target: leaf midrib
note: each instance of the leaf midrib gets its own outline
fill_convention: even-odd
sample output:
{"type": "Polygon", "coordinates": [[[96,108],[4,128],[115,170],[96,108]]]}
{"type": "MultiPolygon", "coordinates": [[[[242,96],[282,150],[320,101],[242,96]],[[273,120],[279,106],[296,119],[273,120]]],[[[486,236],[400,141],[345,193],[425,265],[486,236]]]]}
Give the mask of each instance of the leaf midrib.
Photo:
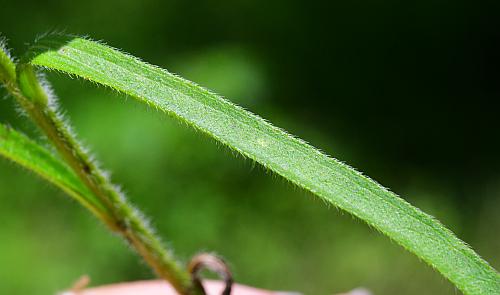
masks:
{"type": "MultiPolygon", "coordinates": [[[[363,178],[361,182],[357,179],[350,179],[331,168],[331,166],[324,163],[325,162],[333,161],[346,172],[351,173],[350,169],[345,169],[344,165],[336,160],[325,155],[314,149],[317,153],[315,154],[325,159],[319,159],[313,156],[309,153],[302,150],[293,150],[298,151],[309,159],[314,161],[317,165],[319,165],[334,173],[336,178],[348,181],[352,183],[354,181],[357,185],[362,187],[365,192],[369,192],[371,195],[376,197],[384,203],[389,205],[406,213],[408,208],[402,208],[400,202],[394,202],[391,199],[381,196],[368,185],[362,182],[373,181],[356,171],[355,176],[363,178]]],[[[164,80],[159,81],[152,79],[148,76],[142,76],[131,71],[122,65],[107,58],[108,56],[92,55],[93,58],[97,58],[111,65],[116,66],[130,75],[136,78],[146,79],[150,82],[164,87],[173,88],[173,85],[164,80]]],[[[446,236],[442,233],[443,229],[435,227],[434,223],[428,223],[427,220],[422,220],[418,218],[418,214],[422,215],[423,212],[412,210],[412,212],[417,214],[409,214],[414,220],[423,225],[429,226],[438,231],[441,238],[439,242],[444,242],[450,246],[456,251],[463,254],[469,254],[462,248],[458,248],[448,240],[446,236]]],[[[212,133],[207,130],[201,130],[216,137],[230,147],[259,162],[253,155],[245,151],[236,148],[228,142],[216,134],[212,133]]],[[[240,124],[247,126],[252,126],[236,117],[230,116],[227,114],[214,107],[211,104],[207,106],[213,111],[235,120],[240,124]]],[[[92,68],[68,55],[62,54],[67,58],[100,75],[100,72],[96,71],[92,68]]],[[[254,115],[260,122],[273,129],[282,135],[283,131],[259,117],[254,115]]],[[[172,77],[178,83],[186,82],[186,81],[166,71],[159,68],[155,68],[172,77]]],[[[191,83],[187,83],[187,85],[179,85],[189,87],[194,93],[203,94],[196,86],[191,83]]],[[[291,180],[294,183],[314,193],[315,192],[314,188],[291,180]]],[[[198,104],[206,106],[199,100],[197,96],[191,97],[183,93],[184,98],[195,100],[198,104]]],[[[293,140],[300,148],[307,144],[299,139],[293,137],[293,140]]],[[[271,136],[259,129],[257,130],[261,136],[274,140],[271,136]]],[[[90,52],[71,47],[70,50],[78,51],[88,55],[90,52]]],[[[138,64],[143,69],[149,72],[150,75],[155,73],[149,69],[138,64]]],[[[114,82],[121,85],[125,88],[129,88],[122,84],[117,80],[113,78],[114,82]]],[[[309,180],[305,177],[294,173],[299,178],[303,180],[309,180]]],[[[210,97],[214,94],[203,88],[202,88],[210,97]]],[[[223,99],[222,101],[229,105],[239,107],[223,99]]],[[[276,162],[272,162],[273,165],[282,168],[280,164],[276,162]]],[[[321,191],[325,191],[326,190],[324,186],[318,186],[321,191]]],[[[162,110],[169,113],[173,113],[172,111],[162,108],[162,110]]],[[[144,101],[148,100],[141,95],[139,97],[144,101]]],[[[341,189],[346,189],[336,184],[332,184],[341,189]]],[[[387,190],[386,191],[396,197],[397,195],[387,190]]],[[[355,207],[358,210],[362,210],[365,208],[355,207]]],[[[431,216],[424,213],[428,218],[432,218],[431,216]]],[[[220,100],[212,99],[216,102],[219,102],[220,100]]],[[[270,162],[273,159],[267,158],[270,162]]],[[[349,199],[343,198],[346,202],[349,199]]],[[[186,118],[182,118],[190,123],[186,118]]],[[[323,196],[323,192],[319,193],[323,196]]],[[[375,184],[381,187],[379,184],[375,184]]],[[[135,58],[133,61],[136,62],[135,58]]]]}

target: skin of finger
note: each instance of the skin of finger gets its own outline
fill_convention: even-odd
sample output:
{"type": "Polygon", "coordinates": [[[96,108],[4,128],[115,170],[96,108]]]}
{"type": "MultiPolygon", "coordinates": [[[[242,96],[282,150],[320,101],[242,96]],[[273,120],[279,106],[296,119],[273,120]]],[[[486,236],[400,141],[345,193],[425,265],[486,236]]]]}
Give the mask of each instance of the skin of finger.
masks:
{"type": "MultiPolygon", "coordinates": [[[[61,295],[135,295],[139,294],[144,295],[177,295],[174,289],[166,282],[159,280],[154,280],[152,281],[143,281],[123,283],[87,289],[80,291],[72,291],[61,293],[61,295]]],[[[235,284],[233,287],[232,295],[271,295],[284,294],[254,288],[242,285],[235,284]]],[[[205,280],[204,285],[208,295],[219,295],[224,287],[224,283],[219,281],[205,280]]]]}

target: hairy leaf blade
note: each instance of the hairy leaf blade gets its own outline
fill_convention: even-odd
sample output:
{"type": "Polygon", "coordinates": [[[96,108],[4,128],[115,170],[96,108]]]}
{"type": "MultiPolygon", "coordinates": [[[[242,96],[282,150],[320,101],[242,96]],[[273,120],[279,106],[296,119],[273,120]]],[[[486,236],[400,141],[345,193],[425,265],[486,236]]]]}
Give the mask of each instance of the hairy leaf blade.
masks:
{"type": "Polygon", "coordinates": [[[93,195],[83,184],[67,165],[53,156],[51,152],[39,145],[22,134],[14,130],[7,126],[0,124],[0,156],[4,157],[37,174],[61,189],[87,208],[97,215],[100,210],[104,210],[95,199],[93,195]]]}
{"type": "Polygon", "coordinates": [[[301,140],[293,137],[259,117],[190,82],[159,68],[152,66],[108,46],[81,38],[58,37],[58,39],[41,39],[30,56],[32,64],[68,73],[105,85],[136,98],[153,107],[175,116],[282,176],[292,182],[326,200],[330,203],[358,217],[382,232],[437,269],[466,294],[500,294],[500,277],[498,273],[450,231],[433,218],[414,207],[377,183],[346,165],[322,153],[301,140]]]}

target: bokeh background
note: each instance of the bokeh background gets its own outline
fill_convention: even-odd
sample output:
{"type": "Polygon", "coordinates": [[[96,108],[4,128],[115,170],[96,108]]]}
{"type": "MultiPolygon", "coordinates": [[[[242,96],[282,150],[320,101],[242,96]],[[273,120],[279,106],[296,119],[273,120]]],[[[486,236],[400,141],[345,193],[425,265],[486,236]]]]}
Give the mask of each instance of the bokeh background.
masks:
{"type": "MultiPolygon", "coordinates": [[[[7,37],[13,54],[19,57],[38,34],[54,30],[91,36],[204,85],[366,173],[417,206],[437,217],[499,270],[500,266],[500,120],[498,107],[500,52],[498,1],[421,0],[417,1],[267,1],[97,0],[75,1],[2,1],[0,9],[0,31],[7,37]]],[[[331,294],[364,285],[376,294],[458,294],[453,286],[418,259],[361,222],[302,191],[181,124],[129,99],[82,81],[51,73],[48,77],[81,138],[87,143],[135,204],[151,217],[159,233],[184,261],[200,250],[215,251],[228,259],[238,282],[266,288],[296,290],[309,294],[331,294]]],[[[90,274],[94,284],[152,278],[150,271],[127,247],[63,193],[3,159],[0,163],[0,294],[52,294],[67,287],[82,274],[90,274]]],[[[0,99],[0,120],[41,139],[31,124],[17,114],[11,98],[0,99]]]]}

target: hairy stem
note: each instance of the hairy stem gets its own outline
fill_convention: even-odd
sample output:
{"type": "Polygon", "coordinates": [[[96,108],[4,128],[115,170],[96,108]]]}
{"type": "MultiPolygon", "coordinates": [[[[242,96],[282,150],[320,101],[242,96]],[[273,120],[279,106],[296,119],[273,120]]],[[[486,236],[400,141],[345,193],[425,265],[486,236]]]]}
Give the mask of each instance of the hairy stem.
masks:
{"type": "Polygon", "coordinates": [[[82,181],[98,199],[101,204],[100,208],[93,208],[94,214],[104,222],[113,232],[117,233],[127,240],[146,262],[153,268],[157,275],[169,281],[180,295],[193,295],[203,294],[201,290],[192,284],[190,277],[186,270],[182,269],[174,259],[172,254],[164,247],[138,211],[128,203],[117,187],[112,184],[106,175],[94,162],[70,130],[67,124],[58,113],[52,97],[41,84],[32,67],[26,64],[17,65],[17,72],[12,71],[14,64],[2,49],[0,52],[0,80],[14,97],[22,108],[53,144],[62,157],[82,181]]]}

